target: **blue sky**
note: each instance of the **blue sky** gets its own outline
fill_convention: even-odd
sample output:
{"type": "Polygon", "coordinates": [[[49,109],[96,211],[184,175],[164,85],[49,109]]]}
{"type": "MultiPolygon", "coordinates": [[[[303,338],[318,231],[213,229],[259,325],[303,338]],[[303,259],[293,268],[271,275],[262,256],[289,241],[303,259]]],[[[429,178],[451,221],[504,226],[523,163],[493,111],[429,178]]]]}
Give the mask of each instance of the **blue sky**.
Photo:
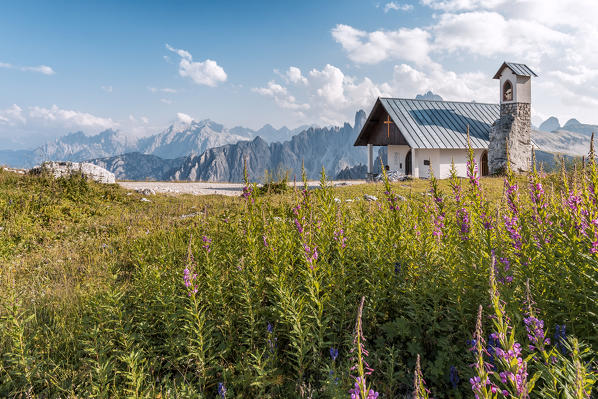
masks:
{"type": "Polygon", "coordinates": [[[338,124],[352,120],[357,108],[369,109],[378,95],[410,97],[430,89],[448,99],[496,102],[498,89],[492,75],[504,59],[528,63],[541,75],[533,84],[535,122],[553,114],[564,120],[573,117],[589,123],[598,123],[598,58],[596,54],[598,3],[592,0],[445,0],[367,1],[176,2],[112,1],[93,2],[57,1],[4,1],[0,21],[0,148],[28,148],[71,131],[81,130],[89,134],[113,127],[132,137],[155,133],[176,120],[211,118],[230,127],[237,125],[257,128],[267,123],[292,127],[305,123],[338,124]]]}

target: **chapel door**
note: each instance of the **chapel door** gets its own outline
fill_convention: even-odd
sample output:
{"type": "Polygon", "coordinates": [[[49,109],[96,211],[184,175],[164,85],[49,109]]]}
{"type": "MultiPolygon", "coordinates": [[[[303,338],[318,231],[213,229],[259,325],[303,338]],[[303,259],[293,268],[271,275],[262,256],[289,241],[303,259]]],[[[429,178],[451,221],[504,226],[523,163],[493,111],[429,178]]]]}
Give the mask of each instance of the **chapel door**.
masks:
{"type": "Polygon", "coordinates": [[[489,172],[488,171],[488,155],[487,151],[484,151],[481,157],[480,163],[481,165],[481,176],[488,176],[489,172]]]}
{"type": "Polygon", "coordinates": [[[412,157],[411,150],[409,150],[406,156],[405,161],[405,174],[408,175],[412,175],[412,157]]]}

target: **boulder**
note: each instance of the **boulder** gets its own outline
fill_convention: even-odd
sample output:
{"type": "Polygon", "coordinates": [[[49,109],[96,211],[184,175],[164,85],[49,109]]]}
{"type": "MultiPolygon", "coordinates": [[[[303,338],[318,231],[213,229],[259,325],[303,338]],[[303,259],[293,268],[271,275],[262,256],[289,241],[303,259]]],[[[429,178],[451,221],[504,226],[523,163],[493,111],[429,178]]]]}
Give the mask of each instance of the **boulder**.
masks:
{"type": "Polygon", "coordinates": [[[52,161],[48,162],[44,162],[42,165],[34,167],[30,171],[31,174],[37,174],[48,173],[56,178],[63,177],[67,177],[73,175],[81,175],[89,179],[100,183],[111,184],[115,183],[115,175],[102,167],[89,163],[65,162],[57,162],[52,161]]]}
{"type": "Polygon", "coordinates": [[[139,188],[135,190],[136,192],[147,196],[154,195],[156,194],[154,190],[150,188],[139,188]]]}
{"type": "MultiPolygon", "coordinates": [[[[387,173],[387,177],[390,182],[396,182],[409,180],[409,176],[406,175],[401,172],[397,171],[388,171],[387,173]]],[[[374,176],[373,180],[379,182],[383,181],[383,174],[381,173],[374,176]]]]}

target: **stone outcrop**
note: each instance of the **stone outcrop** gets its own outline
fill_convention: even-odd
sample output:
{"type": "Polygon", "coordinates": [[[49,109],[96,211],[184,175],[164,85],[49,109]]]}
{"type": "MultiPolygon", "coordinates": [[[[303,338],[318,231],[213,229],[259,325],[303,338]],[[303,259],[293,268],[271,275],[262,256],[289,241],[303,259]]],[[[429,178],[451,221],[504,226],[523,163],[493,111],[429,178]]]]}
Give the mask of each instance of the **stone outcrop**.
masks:
{"type": "Polygon", "coordinates": [[[531,164],[531,105],[528,103],[507,103],[501,105],[500,117],[493,126],[490,134],[489,157],[489,168],[490,174],[499,174],[504,172],[507,167],[507,144],[509,153],[510,165],[513,172],[524,172],[529,171],[531,164]]]}
{"type": "Polygon", "coordinates": [[[102,167],[89,163],[63,162],[45,162],[41,165],[35,167],[30,170],[30,174],[38,174],[47,173],[55,177],[55,178],[66,177],[73,175],[81,175],[91,180],[101,183],[111,184],[115,183],[115,175],[102,167]]]}

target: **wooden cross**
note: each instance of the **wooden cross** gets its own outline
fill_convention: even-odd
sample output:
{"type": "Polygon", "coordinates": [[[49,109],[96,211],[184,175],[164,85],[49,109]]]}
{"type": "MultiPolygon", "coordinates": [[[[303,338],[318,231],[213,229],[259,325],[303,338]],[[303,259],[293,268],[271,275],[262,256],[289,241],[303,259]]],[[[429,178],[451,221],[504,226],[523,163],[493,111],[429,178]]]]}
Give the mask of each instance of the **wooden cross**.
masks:
{"type": "Polygon", "coordinates": [[[388,114],[387,116],[387,120],[383,122],[385,123],[383,124],[387,124],[387,137],[390,138],[390,125],[393,123],[388,114]]]}

